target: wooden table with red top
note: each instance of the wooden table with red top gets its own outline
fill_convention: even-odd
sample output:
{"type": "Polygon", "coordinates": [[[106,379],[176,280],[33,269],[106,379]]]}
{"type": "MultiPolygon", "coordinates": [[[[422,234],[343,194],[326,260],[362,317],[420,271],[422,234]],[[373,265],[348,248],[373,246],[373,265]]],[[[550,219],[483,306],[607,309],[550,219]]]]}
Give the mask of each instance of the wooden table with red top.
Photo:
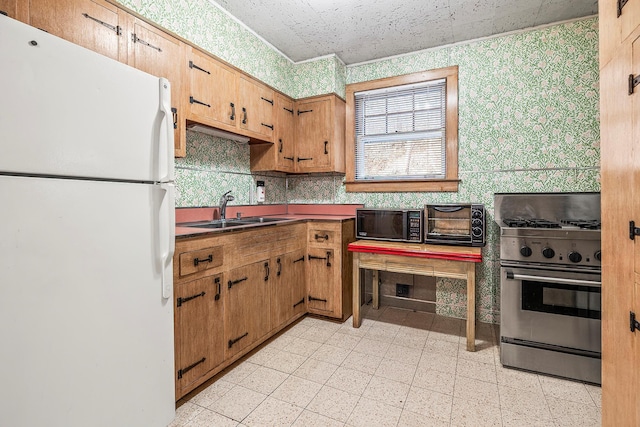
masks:
{"type": "Polygon", "coordinates": [[[482,261],[481,247],[465,247],[366,240],[358,240],[348,245],[348,250],[353,253],[353,327],[358,328],[361,324],[360,304],[361,296],[360,282],[361,274],[361,269],[373,269],[373,308],[378,308],[379,302],[378,271],[385,271],[437,277],[443,277],[467,280],[467,314],[466,329],[467,351],[475,351],[475,265],[482,261]]]}

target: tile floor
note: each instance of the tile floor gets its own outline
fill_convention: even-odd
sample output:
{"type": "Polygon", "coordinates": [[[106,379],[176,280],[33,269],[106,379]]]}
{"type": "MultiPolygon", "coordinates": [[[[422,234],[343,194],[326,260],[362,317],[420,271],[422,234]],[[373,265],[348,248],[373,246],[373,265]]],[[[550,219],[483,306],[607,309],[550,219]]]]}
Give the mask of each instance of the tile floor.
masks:
{"type": "Polygon", "coordinates": [[[365,312],[362,326],[354,330],[350,319],[342,324],[306,317],[254,353],[219,376],[217,380],[179,407],[172,427],[247,426],[301,426],[306,427],[359,426],[599,426],[601,415],[601,389],[595,386],[503,368],[499,361],[498,333],[492,325],[479,324],[477,330],[477,352],[466,352],[465,326],[462,320],[388,307],[365,312]]]}

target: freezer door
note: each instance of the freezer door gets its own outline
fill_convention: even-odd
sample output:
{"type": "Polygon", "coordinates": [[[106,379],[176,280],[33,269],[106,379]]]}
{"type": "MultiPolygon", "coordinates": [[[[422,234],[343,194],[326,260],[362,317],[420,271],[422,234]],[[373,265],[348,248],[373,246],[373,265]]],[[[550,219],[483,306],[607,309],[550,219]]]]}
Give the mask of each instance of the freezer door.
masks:
{"type": "Polygon", "coordinates": [[[167,80],[155,77],[7,17],[0,15],[0,56],[2,60],[2,76],[0,83],[0,173],[36,174],[154,182],[173,180],[173,122],[170,110],[170,85],[167,80]]]}
{"type": "Polygon", "coordinates": [[[156,185],[0,176],[0,284],[0,418],[0,425],[16,427],[61,426],[166,426],[175,417],[174,381],[173,300],[165,291],[172,288],[172,243],[163,240],[174,240],[172,191],[156,185]]]}

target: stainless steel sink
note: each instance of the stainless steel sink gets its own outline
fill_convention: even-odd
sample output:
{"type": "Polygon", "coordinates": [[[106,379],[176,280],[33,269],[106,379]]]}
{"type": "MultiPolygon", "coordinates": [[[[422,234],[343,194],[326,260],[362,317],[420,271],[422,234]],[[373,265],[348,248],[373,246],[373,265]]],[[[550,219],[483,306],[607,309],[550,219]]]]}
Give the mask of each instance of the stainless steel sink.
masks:
{"type": "Polygon", "coordinates": [[[246,217],[248,218],[236,219],[218,220],[203,222],[180,223],[179,226],[187,227],[216,229],[233,228],[262,223],[270,223],[282,221],[286,221],[286,218],[264,217],[246,217]]]}
{"type": "Polygon", "coordinates": [[[236,221],[250,223],[252,224],[257,223],[264,223],[277,222],[284,221],[288,220],[286,218],[266,217],[247,217],[236,221]]]}

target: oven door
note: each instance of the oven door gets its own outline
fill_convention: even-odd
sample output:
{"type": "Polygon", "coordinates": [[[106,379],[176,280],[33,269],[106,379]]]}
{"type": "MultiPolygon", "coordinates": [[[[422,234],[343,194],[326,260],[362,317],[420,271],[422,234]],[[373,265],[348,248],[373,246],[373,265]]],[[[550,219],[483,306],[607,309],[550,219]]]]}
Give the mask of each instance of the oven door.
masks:
{"type": "Polygon", "coordinates": [[[550,269],[503,266],[501,270],[501,336],[510,339],[599,353],[601,352],[601,277],[600,272],[555,271],[550,269]]]}

